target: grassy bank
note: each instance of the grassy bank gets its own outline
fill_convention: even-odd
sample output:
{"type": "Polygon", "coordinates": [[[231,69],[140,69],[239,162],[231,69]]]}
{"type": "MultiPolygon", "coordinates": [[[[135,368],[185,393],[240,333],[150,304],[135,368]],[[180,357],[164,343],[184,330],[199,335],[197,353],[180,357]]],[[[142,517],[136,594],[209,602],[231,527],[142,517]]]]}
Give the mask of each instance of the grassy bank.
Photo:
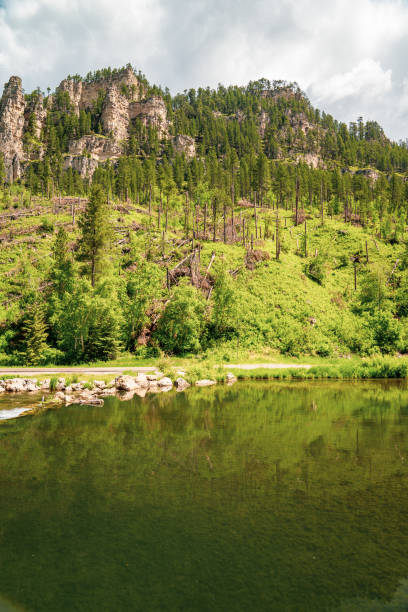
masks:
{"type": "MultiPolygon", "coordinates": [[[[168,358],[157,361],[151,360],[150,365],[156,367],[157,371],[174,380],[181,376],[191,384],[203,379],[209,379],[222,383],[227,382],[227,376],[230,372],[239,380],[315,380],[334,379],[343,380],[408,378],[408,356],[394,357],[376,356],[378,357],[362,359],[355,357],[348,359],[327,360],[315,358],[308,360],[309,364],[296,360],[275,362],[278,367],[270,367],[274,362],[268,363],[269,367],[265,367],[254,358],[252,362],[246,362],[242,367],[220,363],[210,360],[203,361],[198,359],[176,359],[168,358]],[[251,370],[246,366],[251,365],[251,370]]],[[[51,380],[51,390],[55,387],[59,377],[64,376],[67,384],[82,382],[89,383],[91,387],[94,380],[101,380],[109,384],[119,373],[96,373],[78,368],[78,374],[67,373],[33,374],[28,370],[26,375],[21,373],[17,376],[11,372],[0,375],[0,378],[28,377],[43,380],[47,378],[51,380]]],[[[137,375],[135,370],[123,368],[122,373],[133,376],[137,375]]],[[[147,364],[139,362],[131,365],[141,367],[147,364]]]]}

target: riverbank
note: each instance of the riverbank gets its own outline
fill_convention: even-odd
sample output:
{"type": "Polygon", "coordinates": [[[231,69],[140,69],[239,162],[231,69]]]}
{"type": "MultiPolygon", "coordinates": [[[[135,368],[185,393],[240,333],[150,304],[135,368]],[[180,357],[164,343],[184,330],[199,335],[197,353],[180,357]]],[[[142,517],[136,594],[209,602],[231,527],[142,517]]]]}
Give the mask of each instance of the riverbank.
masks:
{"type": "Polygon", "coordinates": [[[0,373],[0,394],[13,393],[44,394],[41,403],[88,404],[103,405],[103,398],[115,394],[121,399],[128,399],[135,394],[143,396],[147,393],[167,392],[173,389],[183,391],[191,386],[203,387],[223,383],[232,384],[238,380],[303,380],[334,379],[345,380],[398,378],[403,379],[408,377],[408,358],[404,357],[378,357],[367,359],[345,359],[332,363],[309,364],[289,363],[216,364],[209,362],[198,363],[195,361],[181,368],[170,360],[162,361],[156,366],[144,366],[122,367],[118,366],[94,367],[10,368],[1,368],[0,373]]]}

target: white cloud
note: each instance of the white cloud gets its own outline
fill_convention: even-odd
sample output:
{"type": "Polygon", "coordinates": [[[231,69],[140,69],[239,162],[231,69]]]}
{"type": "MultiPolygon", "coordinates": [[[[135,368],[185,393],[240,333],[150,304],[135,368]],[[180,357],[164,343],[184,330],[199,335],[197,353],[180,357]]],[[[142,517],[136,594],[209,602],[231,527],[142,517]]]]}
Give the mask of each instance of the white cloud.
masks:
{"type": "Polygon", "coordinates": [[[145,72],[149,80],[168,86],[174,92],[190,87],[247,82],[260,77],[296,80],[307,92],[312,101],[341,120],[350,121],[360,115],[377,119],[393,138],[408,137],[406,80],[408,76],[405,60],[408,52],[408,4],[405,0],[192,0],[95,0],[4,0],[0,12],[0,78],[4,82],[12,73],[21,75],[26,89],[53,87],[68,73],[85,73],[98,67],[124,65],[129,61],[145,72]]]}
{"type": "Polygon", "coordinates": [[[392,88],[392,83],[391,79],[392,73],[392,69],[384,70],[378,62],[372,59],[365,59],[349,71],[345,73],[335,74],[329,79],[314,83],[310,89],[311,95],[320,103],[330,103],[337,102],[351,96],[358,96],[362,99],[372,99],[390,92],[392,88]]]}

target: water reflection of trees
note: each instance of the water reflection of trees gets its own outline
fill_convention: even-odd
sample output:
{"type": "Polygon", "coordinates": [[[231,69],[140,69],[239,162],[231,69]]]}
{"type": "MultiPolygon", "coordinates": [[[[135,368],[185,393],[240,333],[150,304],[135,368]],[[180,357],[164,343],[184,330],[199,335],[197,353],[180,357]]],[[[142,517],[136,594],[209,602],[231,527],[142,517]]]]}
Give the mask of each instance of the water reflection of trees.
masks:
{"type": "MultiPolygon", "coordinates": [[[[408,391],[405,383],[305,383],[257,383],[145,396],[125,403],[110,398],[103,408],[70,406],[35,417],[29,417],[0,427],[0,491],[0,513],[7,518],[0,542],[4,554],[17,544],[8,534],[41,527],[43,533],[84,516],[91,517],[95,530],[105,528],[109,517],[118,517],[114,536],[126,542],[136,523],[140,532],[151,529],[149,515],[169,526],[181,523],[204,549],[214,537],[228,550],[233,540],[229,530],[248,547],[252,537],[261,542],[264,534],[274,541],[273,550],[248,552],[248,568],[255,563],[274,564],[279,557],[283,584],[295,572],[307,590],[313,567],[314,609],[327,609],[324,593],[331,592],[333,605],[347,593],[358,597],[362,582],[375,597],[390,597],[408,567],[405,553],[408,537],[404,522],[404,508],[408,507],[408,391]],[[348,573],[353,572],[355,588],[348,583],[348,573]]],[[[273,596],[284,610],[291,603],[279,590],[273,596]]],[[[184,554],[184,539],[175,539],[175,553],[184,554]]]]}

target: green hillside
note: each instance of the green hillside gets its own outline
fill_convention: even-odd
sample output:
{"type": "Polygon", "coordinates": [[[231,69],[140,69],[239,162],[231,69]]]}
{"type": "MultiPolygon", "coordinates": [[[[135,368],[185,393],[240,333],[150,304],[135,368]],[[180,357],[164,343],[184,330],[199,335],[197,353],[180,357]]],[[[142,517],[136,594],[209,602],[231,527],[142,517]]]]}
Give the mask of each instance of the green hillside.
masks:
{"type": "Polygon", "coordinates": [[[261,80],[242,87],[191,90],[175,97],[129,69],[107,70],[68,80],[68,85],[46,98],[38,91],[25,96],[24,154],[20,176],[8,183],[7,155],[0,155],[0,295],[1,311],[0,360],[2,364],[77,363],[114,359],[124,352],[144,358],[166,354],[228,357],[240,353],[333,357],[408,352],[408,256],[406,248],[408,147],[388,141],[378,123],[358,121],[348,126],[313,108],[296,84],[261,80]],[[130,119],[124,141],[106,130],[107,107],[116,122],[111,80],[120,79],[119,101],[136,113],[143,107],[142,119],[130,119]],[[98,98],[88,107],[75,107],[70,91],[79,84],[98,98]],[[105,145],[118,152],[114,159],[96,160],[95,150],[105,145]],[[165,125],[149,120],[152,105],[165,112],[165,125]],[[75,170],[75,165],[93,161],[93,174],[75,170]],[[93,149],[74,156],[72,151],[85,141],[93,149]],[[127,87],[125,77],[138,84],[127,87]],[[138,87],[141,102],[133,100],[138,87]],[[42,110],[40,126],[38,104],[42,110]]]}

